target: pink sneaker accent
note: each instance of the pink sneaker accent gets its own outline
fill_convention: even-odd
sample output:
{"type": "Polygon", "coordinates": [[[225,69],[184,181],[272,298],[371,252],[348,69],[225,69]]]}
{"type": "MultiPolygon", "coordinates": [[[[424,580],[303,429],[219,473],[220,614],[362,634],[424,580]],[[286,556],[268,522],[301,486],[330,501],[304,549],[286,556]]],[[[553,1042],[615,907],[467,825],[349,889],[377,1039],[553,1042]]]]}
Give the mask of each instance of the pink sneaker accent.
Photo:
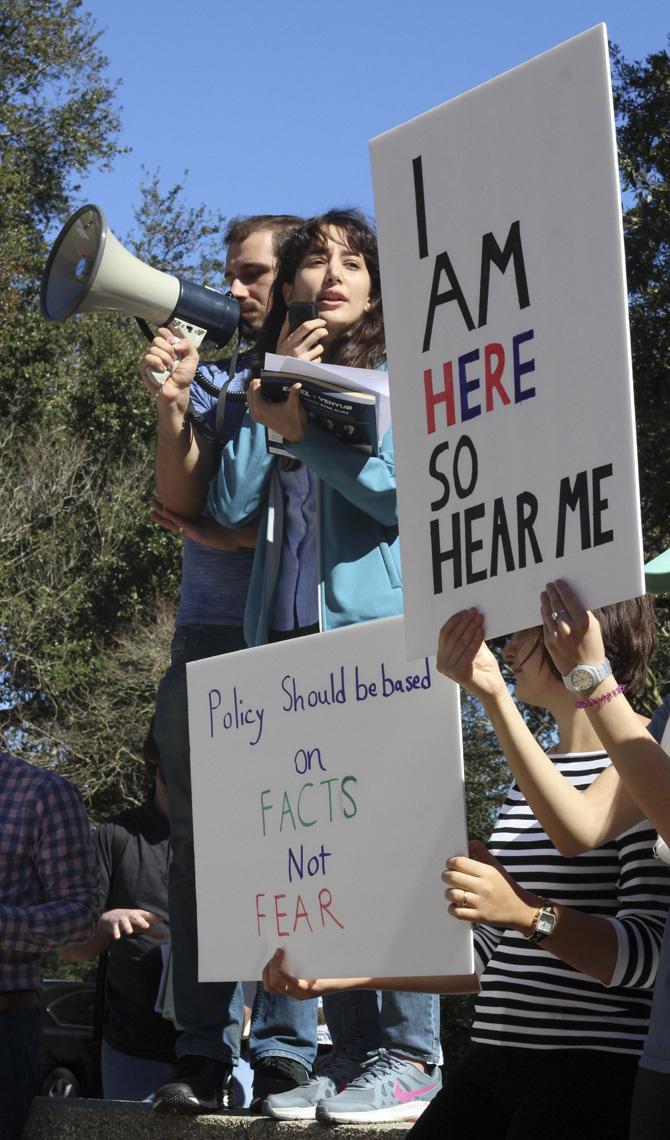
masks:
{"type": "Polygon", "coordinates": [[[433,1090],[439,1087],[439,1081],[432,1084],[423,1086],[419,1089],[405,1091],[397,1080],[393,1092],[395,1099],[401,1104],[407,1103],[416,1099],[424,1094],[433,1090]]]}

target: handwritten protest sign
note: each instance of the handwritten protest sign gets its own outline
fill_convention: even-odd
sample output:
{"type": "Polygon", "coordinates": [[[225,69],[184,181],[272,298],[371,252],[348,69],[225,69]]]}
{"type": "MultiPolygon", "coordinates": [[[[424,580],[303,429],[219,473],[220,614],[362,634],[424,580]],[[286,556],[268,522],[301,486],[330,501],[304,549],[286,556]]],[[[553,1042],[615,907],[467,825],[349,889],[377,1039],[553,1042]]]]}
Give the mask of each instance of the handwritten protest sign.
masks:
{"type": "Polygon", "coordinates": [[[436,628],[452,613],[475,604],[484,612],[490,637],[538,623],[538,591],[554,576],[568,578],[589,605],[606,604],[644,592],[623,248],[606,33],[603,24],[516,69],[374,140],[371,145],[397,468],[408,656],[412,658],[432,649],[436,628]]]}
{"type": "Polygon", "coordinates": [[[390,976],[472,972],[471,929],[448,916],[440,875],[448,855],[466,850],[458,688],[435,672],[434,660],[406,663],[402,618],[393,618],[188,664],[189,721],[195,836],[200,980],[256,979],[277,945],[286,950],[290,968],[304,976],[390,976]]]}

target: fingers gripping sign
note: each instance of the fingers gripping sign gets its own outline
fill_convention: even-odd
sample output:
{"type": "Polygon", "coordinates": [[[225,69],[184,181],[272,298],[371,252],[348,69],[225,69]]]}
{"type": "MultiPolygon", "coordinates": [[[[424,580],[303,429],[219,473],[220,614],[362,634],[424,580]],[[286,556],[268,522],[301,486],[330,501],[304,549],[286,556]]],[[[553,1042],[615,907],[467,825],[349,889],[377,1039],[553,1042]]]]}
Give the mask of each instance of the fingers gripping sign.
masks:
{"type": "Polygon", "coordinates": [[[541,595],[541,613],[546,647],[561,675],[567,675],[576,664],[596,664],[605,658],[605,650],[599,624],[591,612],[586,610],[578,597],[564,580],[549,583],[541,595]]]}
{"type": "Polygon", "coordinates": [[[498,926],[524,929],[530,925],[535,910],[528,891],[523,890],[481,843],[469,844],[469,857],[457,856],[448,860],[442,879],[446,886],[445,897],[449,903],[449,914],[462,921],[483,922],[498,926]]]}
{"type": "Polygon", "coordinates": [[[481,697],[505,687],[497,660],[484,641],[484,618],[475,607],[453,615],[441,629],[439,637],[437,655],[437,670],[449,677],[477,696],[481,697]]]}
{"type": "Polygon", "coordinates": [[[283,949],[277,949],[264,968],[262,977],[263,985],[267,991],[292,997],[299,1000],[308,1000],[318,995],[320,991],[318,979],[298,979],[289,974],[283,967],[284,953],[283,949]]]}

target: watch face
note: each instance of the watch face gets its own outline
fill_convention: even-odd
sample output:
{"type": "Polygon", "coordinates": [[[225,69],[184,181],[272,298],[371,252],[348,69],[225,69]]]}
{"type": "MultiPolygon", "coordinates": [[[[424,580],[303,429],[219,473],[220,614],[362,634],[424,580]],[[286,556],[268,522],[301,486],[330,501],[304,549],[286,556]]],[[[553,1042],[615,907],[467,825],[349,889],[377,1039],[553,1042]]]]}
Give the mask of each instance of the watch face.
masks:
{"type": "Polygon", "coordinates": [[[593,671],[586,667],[577,667],[572,670],[571,677],[571,682],[574,690],[580,692],[593,687],[594,683],[593,671]]]}
{"type": "Polygon", "coordinates": [[[540,912],[536,924],[536,931],[538,934],[547,935],[551,933],[553,929],[555,920],[553,913],[540,912]]]}

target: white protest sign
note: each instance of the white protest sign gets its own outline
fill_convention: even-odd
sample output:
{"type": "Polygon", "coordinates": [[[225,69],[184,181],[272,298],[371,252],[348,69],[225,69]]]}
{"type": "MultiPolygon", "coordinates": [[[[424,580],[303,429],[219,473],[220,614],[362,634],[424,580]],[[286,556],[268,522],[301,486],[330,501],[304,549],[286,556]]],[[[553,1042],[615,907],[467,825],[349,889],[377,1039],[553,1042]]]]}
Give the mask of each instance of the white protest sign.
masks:
{"type": "Polygon", "coordinates": [[[378,138],[371,145],[397,470],[408,657],[432,651],[439,626],[453,613],[476,604],[486,615],[488,637],[537,624],[540,590],[555,577],[567,578],[588,605],[601,605],[644,593],[624,260],[606,31],[604,24],[378,138]]]}
{"type": "Polygon", "coordinates": [[[446,857],[466,850],[458,687],[435,672],[434,660],[405,661],[403,618],[392,618],[191,663],[187,667],[198,912],[199,978],[203,981],[259,978],[264,964],[279,945],[286,950],[289,967],[300,976],[391,976],[471,973],[473,968],[471,928],[448,916],[441,875],[446,857]]]}

